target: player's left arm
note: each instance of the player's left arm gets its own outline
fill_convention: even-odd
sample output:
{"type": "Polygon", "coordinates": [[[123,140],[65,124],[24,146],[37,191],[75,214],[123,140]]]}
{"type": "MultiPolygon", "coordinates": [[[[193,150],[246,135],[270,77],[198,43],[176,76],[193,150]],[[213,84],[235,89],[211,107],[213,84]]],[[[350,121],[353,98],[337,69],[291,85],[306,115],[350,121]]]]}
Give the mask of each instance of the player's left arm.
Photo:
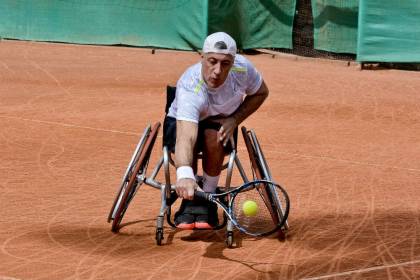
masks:
{"type": "Polygon", "coordinates": [[[226,146],[227,141],[232,138],[235,128],[260,107],[268,96],[269,92],[268,88],[263,80],[260,87],[253,95],[247,95],[242,103],[234,113],[221,121],[222,126],[219,131],[219,140],[224,142],[222,143],[226,146]]]}
{"type": "Polygon", "coordinates": [[[244,100],[243,102],[238,108],[231,116],[235,121],[237,125],[237,126],[241,123],[249,116],[257,110],[263,103],[268,96],[269,92],[269,91],[264,81],[262,81],[262,83],[260,87],[257,91],[257,92],[252,95],[247,95],[244,100]]]}

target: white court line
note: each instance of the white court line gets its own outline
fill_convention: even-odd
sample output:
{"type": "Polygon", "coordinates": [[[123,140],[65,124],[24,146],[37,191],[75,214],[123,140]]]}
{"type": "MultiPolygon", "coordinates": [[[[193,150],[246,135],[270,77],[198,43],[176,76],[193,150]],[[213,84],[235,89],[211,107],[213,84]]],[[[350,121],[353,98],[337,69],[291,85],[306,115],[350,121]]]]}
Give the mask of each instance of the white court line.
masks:
{"type": "Polygon", "coordinates": [[[267,149],[267,152],[274,153],[282,154],[292,156],[308,158],[313,159],[318,159],[335,161],[352,164],[357,165],[363,165],[376,167],[387,168],[410,171],[420,172],[420,169],[411,168],[407,168],[395,166],[379,164],[363,162],[350,160],[336,158],[324,156],[314,156],[295,153],[290,153],[267,149]]]}
{"type": "Polygon", "coordinates": [[[395,264],[387,265],[376,266],[367,268],[349,271],[338,273],[308,278],[302,278],[299,280],[318,280],[331,278],[336,277],[347,276],[358,273],[363,273],[375,271],[380,270],[397,267],[411,265],[420,263],[420,260],[414,260],[412,261],[404,262],[395,264]]]}
{"type": "MultiPolygon", "coordinates": [[[[276,150],[266,149],[271,153],[277,153],[281,154],[307,158],[314,159],[320,159],[329,160],[347,163],[357,165],[373,166],[374,167],[389,168],[401,170],[420,172],[420,169],[406,168],[395,166],[384,165],[371,163],[361,162],[336,158],[323,156],[314,156],[295,153],[280,152],[276,150]]],[[[17,117],[7,116],[0,116],[1,118],[22,120],[23,121],[28,121],[47,124],[56,125],[67,127],[86,129],[105,132],[116,133],[128,135],[134,135],[139,136],[141,132],[136,132],[122,131],[106,129],[83,126],[58,122],[47,121],[31,119],[17,117]]],[[[157,138],[161,138],[160,134],[157,138]]]]}
{"type": "Polygon", "coordinates": [[[93,130],[98,131],[106,132],[123,134],[128,135],[134,135],[138,136],[141,132],[131,132],[114,130],[98,128],[78,125],[70,124],[58,122],[47,121],[31,119],[17,117],[5,116],[0,116],[2,118],[11,119],[15,119],[23,121],[29,121],[39,123],[54,125],[60,125],[58,126],[77,128],[93,130]]]}

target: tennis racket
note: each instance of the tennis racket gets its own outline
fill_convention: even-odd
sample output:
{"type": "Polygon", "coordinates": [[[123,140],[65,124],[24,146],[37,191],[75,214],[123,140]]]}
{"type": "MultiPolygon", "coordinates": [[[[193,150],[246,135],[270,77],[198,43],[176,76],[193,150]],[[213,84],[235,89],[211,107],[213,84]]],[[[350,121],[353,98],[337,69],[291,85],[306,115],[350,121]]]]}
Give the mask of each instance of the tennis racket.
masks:
{"type": "Polygon", "coordinates": [[[279,185],[273,182],[265,180],[255,180],[242,185],[229,191],[217,194],[199,191],[195,191],[195,197],[215,203],[220,206],[227,216],[238,230],[246,234],[257,237],[271,234],[277,231],[283,226],[287,219],[290,206],[289,198],[287,192],[279,185]],[[282,214],[273,219],[273,213],[278,213],[278,211],[274,211],[279,205],[282,210],[282,214]]]}

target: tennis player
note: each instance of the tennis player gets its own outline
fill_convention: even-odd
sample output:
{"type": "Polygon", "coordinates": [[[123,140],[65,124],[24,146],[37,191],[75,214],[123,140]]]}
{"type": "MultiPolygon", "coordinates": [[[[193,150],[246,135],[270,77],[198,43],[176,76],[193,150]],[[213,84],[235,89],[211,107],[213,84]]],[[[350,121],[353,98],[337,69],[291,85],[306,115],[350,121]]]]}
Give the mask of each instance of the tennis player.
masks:
{"type": "Polygon", "coordinates": [[[164,125],[164,143],[170,150],[175,152],[175,162],[177,169],[176,193],[183,199],[180,209],[175,215],[175,223],[178,228],[187,229],[210,229],[218,225],[217,206],[213,203],[208,203],[193,199],[195,189],[199,188],[197,181],[197,153],[201,151],[203,156],[202,162],[203,174],[200,186],[204,192],[216,192],[225,154],[229,153],[233,149],[231,142],[236,143],[238,125],[259,108],[268,95],[269,91],[261,75],[248,59],[237,53],[236,43],[231,36],[223,32],[218,32],[210,35],[205,39],[202,51],[202,58],[200,62],[188,68],[177,82],[176,96],[165,118],[164,125]]]}

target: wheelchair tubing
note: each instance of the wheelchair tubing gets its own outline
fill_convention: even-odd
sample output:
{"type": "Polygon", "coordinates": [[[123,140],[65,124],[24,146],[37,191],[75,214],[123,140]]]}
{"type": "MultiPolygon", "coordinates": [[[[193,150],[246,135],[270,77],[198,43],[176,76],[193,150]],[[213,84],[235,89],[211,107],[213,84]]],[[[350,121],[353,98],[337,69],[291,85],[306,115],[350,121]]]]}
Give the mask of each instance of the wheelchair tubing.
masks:
{"type": "Polygon", "coordinates": [[[140,185],[137,181],[137,175],[145,173],[148,162],[161,124],[158,122],[156,122],[148,135],[145,143],[128,182],[117,209],[112,224],[112,232],[119,232],[120,224],[127,209],[129,204],[134,196],[137,190],[140,185]]]}

